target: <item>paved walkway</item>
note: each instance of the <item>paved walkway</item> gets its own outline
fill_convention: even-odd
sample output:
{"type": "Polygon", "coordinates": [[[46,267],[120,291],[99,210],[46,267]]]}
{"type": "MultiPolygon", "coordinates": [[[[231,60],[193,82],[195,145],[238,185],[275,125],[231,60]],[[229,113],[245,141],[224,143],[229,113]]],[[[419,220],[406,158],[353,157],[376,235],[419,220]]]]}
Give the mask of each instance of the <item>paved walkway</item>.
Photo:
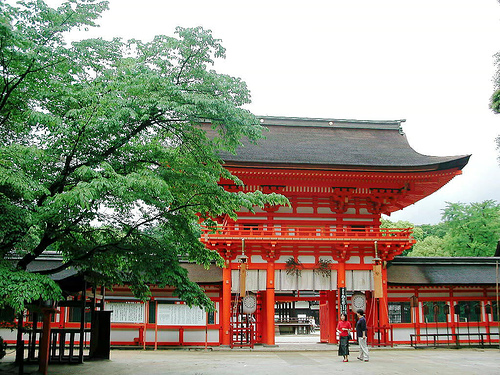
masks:
{"type": "MultiPolygon", "coordinates": [[[[351,346],[351,354],[349,363],[343,363],[337,355],[337,346],[307,341],[301,342],[298,338],[285,339],[277,338],[279,346],[273,348],[258,346],[254,349],[233,349],[215,348],[206,350],[202,348],[187,350],[111,350],[111,360],[89,361],[81,365],[49,365],[49,375],[107,375],[137,375],[173,374],[210,375],[259,374],[314,375],[332,374],[337,372],[351,375],[384,374],[424,374],[455,375],[470,374],[487,375],[500,373],[500,349],[414,349],[407,347],[383,348],[372,348],[370,362],[361,362],[356,359],[358,348],[355,344],[351,346]]],[[[11,353],[0,362],[0,375],[17,374],[17,369],[13,365],[14,354],[11,353]]],[[[25,374],[36,374],[37,366],[25,366],[25,374]]]]}

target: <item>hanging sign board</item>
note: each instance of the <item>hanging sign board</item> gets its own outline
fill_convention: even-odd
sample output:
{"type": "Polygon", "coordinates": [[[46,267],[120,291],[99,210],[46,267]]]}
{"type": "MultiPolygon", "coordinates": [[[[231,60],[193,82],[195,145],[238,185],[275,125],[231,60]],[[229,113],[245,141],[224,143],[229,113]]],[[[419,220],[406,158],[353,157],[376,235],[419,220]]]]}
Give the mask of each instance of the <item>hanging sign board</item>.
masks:
{"type": "Polygon", "coordinates": [[[374,293],[373,297],[376,298],[382,298],[384,297],[383,293],[382,272],[382,265],[378,264],[374,264],[376,265],[373,265],[374,288],[374,293]]]}
{"type": "Polygon", "coordinates": [[[111,321],[113,323],[144,323],[145,319],[145,308],[143,303],[137,302],[110,302],[106,303],[106,310],[112,310],[111,321]]]}
{"type": "Polygon", "coordinates": [[[344,287],[340,287],[342,288],[339,288],[340,309],[340,313],[343,314],[347,314],[347,295],[346,288],[344,287]]]}
{"type": "Polygon", "coordinates": [[[204,310],[197,307],[190,307],[184,304],[158,304],[158,312],[157,321],[159,325],[206,325],[206,314],[204,310]]]}

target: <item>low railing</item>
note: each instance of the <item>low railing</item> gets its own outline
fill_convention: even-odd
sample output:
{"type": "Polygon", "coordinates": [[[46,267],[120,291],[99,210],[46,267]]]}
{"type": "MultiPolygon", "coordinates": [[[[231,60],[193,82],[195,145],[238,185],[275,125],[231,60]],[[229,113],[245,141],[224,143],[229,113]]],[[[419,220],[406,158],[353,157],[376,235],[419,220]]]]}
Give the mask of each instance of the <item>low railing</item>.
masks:
{"type": "Polygon", "coordinates": [[[478,347],[497,346],[499,345],[499,333],[483,333],[479,332],[475,333],[469,332],[471,333],[438,333],[416,334],[410,334],[410,342],[411,346],[416,348],[421,347],[449,347],[472,346],[478,347]]]}
{"type": "Polygon", "coordinates": [[[368,342],[372,347],[377,346],[379,347],[384,346],[389,346],[393,347],[393,329],[392,325],[387,326],[378,326],[368,327],[368,331],[373,330],[373,338],[368,342]]]}
{"type": "Polygon", "coordinates": [[[311,239],[324,239],[326,240],[343,238],[356,239],[381,239],[389,241],[398,240],[406,240],[410,239],[412,232],[412,228],[350,228],[312,227],[276,226],[268,226],[259,224],[255,226],[235,225],[227,226],[220,228],[215,232],[211,232],[207,229],[204,230],[204,239],[213,238],[244,238],[248,239],[257,238],[269,238],[292,239],[304,238],[311,239]]]}
{"type": "MultiPolygon", "coordinates": [[[[49,356],[49,362],[72,363],[82,363],[84,357],[88,359],[88,348],[86,344],[89,342],[90,334],[90,329],[83,330],[83,338],[81,329],[70,329],[66,328],[62,329],[58,328],[53,328],[50,333],[49,356]]],[[[38,360],[39,356],[39,344],[42,333],[41,329],[26,331],[28,332],[28,340],[27,347],[28,351],[27,362],[34,362],[38,360]]]]}

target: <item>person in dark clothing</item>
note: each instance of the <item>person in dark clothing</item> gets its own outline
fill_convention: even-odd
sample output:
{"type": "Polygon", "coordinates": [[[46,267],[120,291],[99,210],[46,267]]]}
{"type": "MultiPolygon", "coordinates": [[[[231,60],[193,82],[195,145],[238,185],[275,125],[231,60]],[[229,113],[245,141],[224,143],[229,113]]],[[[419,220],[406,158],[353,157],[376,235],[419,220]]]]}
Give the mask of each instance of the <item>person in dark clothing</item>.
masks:
{"type": "Polygon", "coordinates": [[[360,355],[356,358],[362,361],[369,362],[369,352],[367,344],[367,326],[366,321],[363,310],[359,309],[357,312],[358,320],[356,324],[356,329],[360,351],[360,355]]]}

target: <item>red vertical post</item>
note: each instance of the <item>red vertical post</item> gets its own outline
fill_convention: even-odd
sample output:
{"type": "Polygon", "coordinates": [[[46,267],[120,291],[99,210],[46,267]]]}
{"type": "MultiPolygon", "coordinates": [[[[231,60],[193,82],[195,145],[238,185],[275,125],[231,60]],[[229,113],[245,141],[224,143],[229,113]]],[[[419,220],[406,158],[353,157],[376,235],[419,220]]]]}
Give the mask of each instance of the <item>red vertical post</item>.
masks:
{"type": "Polygon", "coordinates": [[[266,289],[266,310],[265,314],[266,336],[265,344],[271,346],[275,346],[275,323],[274,319],[275,311],[275,265],[274,260],[268,260],[267,264],[266,289]]]}
{"type": "Polygon", "coordinates": [[[266,320],[265,322],[267,308],[266,291],[259,292],[259,293],[261,301],[261,310],[259,316],[257,319],[260,329],[261,341],[259,341],[263,344],[267,342],[267,335],[268,337],[267,329],[266,320]]]}
{"type": "Polygon", "coordinates": [[[381,328],[381,342],[387,344],[389,340],[388,333],[389,326],[388,309],[388,301],[387,278],[387,269],[384,264],[382,268],[382,286],[383,294],[379,301],[379,323],[381,328]]]}
{"type": "MultiPolygon", "coordinates": [[[[337,290],[340,290],[340,288],[345,288],[346,286],[346,277],[345,264],[345,260],[341,260],[340,259],[337,265],[337,290]]],[[[341,308],[340,307],[341,301],[339,297],[338,304],[338,311],[339,317],[338,315],[337,320],[340,320],[340,316],[341,308]]]]}
{"type": "Polygon", "coordinates": [[[230,328],[231,306],[231,275],[230,260],[226,260],[225,265],[223,269],[223,282],[222,305],[221,319],[222,321],[222,332],[221,345],[228,346],[230,345],[230,328]]]}
{"type": "Polygon", "coordinates": [[[43,317],[43,325],[42,336],[40,340],[39,361],[39,372],[44,375],[47,375],[48,371],[48,367],[50,346],[50,335],[51,329],[50,325],[51,315],[54,311],[52,308],[48,309],[42,309],[43,317]]]}
{"type": "Polygon", "coordinates": [[[336,291],[327,291],[327,303],[329,307],[328,310],[328,343],[330,344],[337,343],[336,336],[336,323],[338,318],[337,316],[336,295],[336,291]]]}
{"type": "MultiPolygon", "coordinates": [[[[330,324],[330,335],[331,337],[328,342],[331,343],[336,343],[336,322],[340,320],[341,306],[341,299],[339,298],[336,305],[335,300],[335,291],[333,291],[333,299],[331,305],[331,310],[330,317],[331,315],[330,324]]],[[[340,289],[346,287],[346,278],[345,261],[345,257],[341,257],[338,261],[337,268],[337,290],[340,291],[340,289]]],[[[328,300],[330,301],[331,296],[328,300]]]]}

